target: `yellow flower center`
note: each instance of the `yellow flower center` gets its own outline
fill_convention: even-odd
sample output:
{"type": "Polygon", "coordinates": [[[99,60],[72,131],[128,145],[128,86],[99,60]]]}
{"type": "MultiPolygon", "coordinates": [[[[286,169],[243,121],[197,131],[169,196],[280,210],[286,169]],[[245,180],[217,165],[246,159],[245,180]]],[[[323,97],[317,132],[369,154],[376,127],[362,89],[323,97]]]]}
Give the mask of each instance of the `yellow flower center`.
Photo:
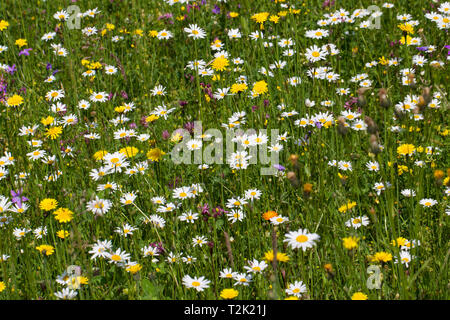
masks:
{"type": "Polygon", "coordinates": [[[308,237],[304,235],[298,235],[300,236],[296,237],[296,241],[300,243],[304,243],[304,242],[308,241],[308,237]]]}
{"type": "Polygon", "coordinates": [[[119,255],[115,254],[111,256],[111,260],[116,261],[121,261],[122,259],[119,255]]]}

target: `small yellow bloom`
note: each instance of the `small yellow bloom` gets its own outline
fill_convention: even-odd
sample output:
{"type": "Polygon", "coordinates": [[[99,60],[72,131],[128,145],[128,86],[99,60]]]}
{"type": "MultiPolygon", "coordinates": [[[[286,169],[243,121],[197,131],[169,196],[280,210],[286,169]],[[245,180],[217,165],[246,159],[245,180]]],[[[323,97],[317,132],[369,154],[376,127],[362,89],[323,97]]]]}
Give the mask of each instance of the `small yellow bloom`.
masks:
{"type": "Polygon", "coordinates": [[[220,294],[220,298],[221,297],[224,299],[232,299],[238,296],[239,293],[240,292],[232,288],[230,289],[223,289],[220,294]]]}
{"type": "Polygon", "coordinates": [[[158,148],[154,148],[150,150],[149,150],[147,154],[147,158],[152,161],[158,162],[162,157],[165,153],[166,152],[164,152],[158,148]]]}
{"type": "Polygon", "coordinates": [[[252,91],[258,95],[260,95],[268,92],[268,85],[266,81],[262,80],[263,81],[259,81],[254,84],[253,87],[252,91]]]}
{"type": "Polygon", "coordinates": [[[17,39],[15,42],[16,45],[20,47],[18,48],[20,48],[27,45],[27,40],[25,39],[17,39]]]}
{"type": "Polygon", "coordinates": [[[372,257],[371,258],[371,262],[388,262],[392,260],[392,254],[385,252],[378,252],[372,257]]]}
{"type": "Polygon", "coordinates": [[[151,115],[145,118],[146,123],[150,123],[153,122],[159,118],[159,116],[154,114],[151,115]]]}
{"type": "Polygon", "coordinates": [[[73,218],[73,213],[70,209],[66,208],[60,208],[53,212],[53,213],[55,216],[55,218],[58,222],[63,223],[70,222],[73,218]]]}
{"type": "Polygon", "coordinates": [[[58,232],[56,233],[59,238],[64,239],[68,237],[69,236],[69,232],[66,230],[58,230],[60,231],[56,231],[58,232]]]}
{"type": "Polygon", "coordinates": [[[41,201],[39,206],[41,210],[48,211],[50,211],[56,208],[58,204],[57,200],[49,198],[46,198],[41,201]]]}
{"type": "Polygon", "coordinates": [[[45,126],[47,126],[53,123],[54,119],[54,117],[50,116],[46,117],[48,118],[43,118],[41,119],[41,123],[45,126]]]}
{"type": "Polygon", "coordinates": [[[36,248],[39,252],[44,254],[48,256],[53,254],[54,252],[54,247],[50,245],[44,245],[46,244],[36,247],[36,248]]]}
{"type": "Polygon", "coordinates": [[[233,84],[230,91],[234,94],[245,91],[248,88],[247,84],[243,83],[237,83],[233,84]]]}
{"type": "Polygon", "coordinates": [[[212,69],[213,69],[216,71],[224,71],[229,64],[229,60],[226,58],[222,56],[220,56],[213,60],[213,61],[211,65],[212,69]]]}
{"type": "Polygon", "coordinates": [[[98,161],[99,161],[103,160],[104,156],[108,154],[108,151],[104,150],[100,150],[95,153],[94,152],[93,158],[98,161]]]}
{"type": "MultiPolygon", "coordinates": [[[[286,254],[281,252],[277,252],[277,254],[276,258],[278,262],[285,262],[289,261],[290,258],[286,254]]],[[[264,259],[268,261],[273,261],[274,257],[273,250],[269,250],[271,251],[266,252],[264,256],[264,259]]]]}
{"type": "Polygon", "coordinates": [[[134,157],[139,151],[139,149],[135,147],[129,146],[130,147],[126,147],[119,150],[119,152],[123,154],[128,158],[134,157]]]}
{"type": "Polygon", "coordinates": [[[6,28],[10,25],[9,24],[8,22],[4,20],[0,20],[0,31],[2,31],[6,29],[8,29],[6,28]]]}
{"type": "Polygon", "coordinates": [[[385,65],[389,64],[389,60],[387,58],[386,60],[384,56],[383,56],[379,58],[379,62],[381,65],[385,65]]]}
{"type": "Polygon", "coordinates": [[[135,265],[128,266],[126,269],[126,271],[132,273],[132,274],[136,274],[138,272],[142,269],[142,266],[139,264],[133,264],[135,265]]]}
{"type": "Polygon", "coordinates": [[[401,155],[406,156],[406,155],[411,156],[415,151],[416,150],[414,145],[410,144],[401,144],[397,149],[397,153],[401,155]]]}
{"type": "Polygon", "coordinates": [[[352,295],[351,300],[368,300],[368,296],[365,294],[361,292],[356,292],[352,295]]]}
{"type": "Polygon", "coordinates": [[[353,202],[348,201],[348,203],[342,206],[337,210],[342,213],[345,212],[346,212],[351,209],[357,205],[356,202],[353,201],[353,202]]]}
{"type": "Polygon", "coordinates": [[[267,12],[263,12],[255,14],[250,18],[253,20],[257,22],[258,23],[263,24],[268,18],[270,14],[267,12]]]}
{"type": "Polygon", "coordinates": [[[358,247],[358,243],[360,239],[359,238],[350,236],[342,239],[343,243],[343,245],[346,249],[350,250],[354,249],[358,247]]]}
{"type": "Polygon", "coordinates": [[[60,135],[62,132],[62,127],[60,126],[57,126],[53,127],[47,128],[45,133],[46,137],[51,137],[49,138],[53,140],[55,139],[60,136],[60,135]]]}
{"type": "Polygon", "coordinates": [[[13,97],[8,98],[6,102],[8,106],[10,106],[14,107],[18,106],[23,103],[24,99],[20,96],[15,94],[15,95],[11,96],[13,97]]]}
{"type": "Polygon", "coordinates": [[[412,25],[408,23],[403,23],[405,24],[399,24],[398,26],[402,31],[407,33],[410,34],[414,34],[414,29],[413,25],[412,25]]]}
{"type": "Polygon", "coordinates": [[[270,21],[276,24],[279,22],[280,17],[276,15],[271,15],[269,19],[269,21],[270,21]]]}

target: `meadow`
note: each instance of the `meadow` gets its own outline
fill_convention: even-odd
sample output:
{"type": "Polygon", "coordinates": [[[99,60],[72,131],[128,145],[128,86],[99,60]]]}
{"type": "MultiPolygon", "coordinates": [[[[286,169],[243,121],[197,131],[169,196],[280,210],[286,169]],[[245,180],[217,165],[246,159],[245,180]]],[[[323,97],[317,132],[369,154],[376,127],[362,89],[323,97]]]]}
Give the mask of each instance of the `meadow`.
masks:
{"type": "Polygon", "coordinates": [[[362,1],[272,0],[100,0],[61,1],[1,0],[0,11],[0,300],[200,299],[205,300],[370,300],[449,299],[449,229],[450,203],[449,120],[450,2],[428,0],[362,1]],[[173,151],[178,145],[188,157],[183,163],[174,162],[173,151]],[[263,163],[255,150],[263,151],[274,161],[263,163]],[[225,142],[228,133],[234,134],[231,152],[225,142]]]}

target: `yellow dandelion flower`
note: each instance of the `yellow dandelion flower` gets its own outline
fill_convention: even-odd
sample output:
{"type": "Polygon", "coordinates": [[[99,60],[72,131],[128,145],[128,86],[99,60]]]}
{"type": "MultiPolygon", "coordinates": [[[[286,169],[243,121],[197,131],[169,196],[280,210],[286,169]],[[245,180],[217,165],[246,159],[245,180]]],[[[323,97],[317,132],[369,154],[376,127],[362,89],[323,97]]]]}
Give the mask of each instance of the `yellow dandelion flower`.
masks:
{"type": "MultiPolygon", "coordinates": [[[[285,262],[289,261],[290,258],[286,254],[281,252],[277,252],[277,254],[276,258],[278,262],[285,262]]],[[[273,261],[274,257],[273,250],[269,250],[271,251],[266,252],[264,256],[264,259],[268,261],[273,261]]]]}
{"type": "Polygon", "coordinates": [[[57,126],[53,127],[47,128],[45,133],[46,137],[51,137],[49,138],[53,140],[55,139],[60,136],[60,135],[62,132],[62,127],[60,126],[57,126]]]}
{"type": "Polygon", "coordinates": [[[233,84],[230,90],[232,94],[233,93],[234,94],[245,91],[248,87],[247,84],[243,83],[237,83],[233,84]]]}
{"type": "Polygon", "coordinates": [[[138,272],[142,269],[142,266],[139,264],[133,264],[135,265],[128,266],[126,269],[126,271],[132,273],[132,274],[136,274],[138,272]]]}
{"type": "Polygon", "coordinates": [[[8,22],[4,20],[0,20],[0,31],[2,31],[6,29],[8,29],[6,28],[10,25],[9,24],[8,22]]]}
{"type": "Polygon", "coordinates": [[[24,100],[20,95],[19,95],[16,94],[9,98],[8,98],[6,102],[8,106],[14,107],[18,106],[22,104],[24,100]]]}
{"type": "Polygon", "coordinates": [[[351,300],[367,300],[368,298],[369,297],[365,294],[361,292],[356,292],[352,295],[351,300]]]}
{"type": "Polygon", "coordinates": [[[54,117],[50,116],[46,117],[48,118],[43,118],[42,117],[41,122],[44,126],[48,126],[53,123],[54,119],[54,117]]]}
{"type": "Polygon", "coordinates": [[[232,288],[230,289],[223,289],[220,294],[220,298],[221,297],[224,299],[232,299],[238,296],[240,292],[232,288]]]}
{"type": "Polygon", "coordinates": [[[410,144],[401,144],[397,149],[397,154],[399,154],[405,156],[407,155],[410,156],[414,153],[416,149],[414,145],[410,144]]]}
{"type": "Polygon", "coordinates": [[[229,64],[229,60],[226,58],[222,56],[220,56],[213,60],[211,67],[216,71],[224,71],[229,64]]]}
{"type": "Polygon", "coordinates": [[[54,247],[50,245],[44,245],[46,244],[38,246],[36,248],[39,252],[44,254],[48,256],[54,253],[54,247]]]}
{"type": "Polygon", "coordinates": [[[360,239],[359,238],[350,236],[342,239],[343,243],[343,245],[346,249],[350,250],[354,249],[358,247],[358,243],[360,239]]]}
{"type": "Polygon", "coordinates": [[[133,157],[137,154],[139,153],[139,149],[135,147],[129,146],[130,147],[126,147],[119,150],[119,152],[123,154],[127,157],[129,158],[133,157]]]}
{"type": "Polygon", "coordinates": [[[270,14],[267,12],[263,12],[255,14],[250,18],[253,20],[257,22],[258,23],[263,24],[268,18],[270,14]]]}
{"type": "Polygon", "coordinates": [[[252,91],[258,95],[260,95],[268,92],[268,85],[266,81],[262,80],[263,81],[259,81],[254,84],[253,87],[252,91]]]}
{"type": "Polygon", "coordinates": [[[57,208],[58,203],[57,200],[49,198],[46,198],[41,201],[39,205],[40,209],[46,211],[50,211],[56,208],[57,208]]]}
{"type": "Polygon", "coordinates": [[[149,150],[147,154],[147,157],[149,160],[158,162],[162,157],[165,153],[166,152],[164,152],[158,148],[154,148],[150,150],[149,150]]]}
{"type": "Polygon", "coordinates": [[[55,216],[55,218],[58,222],[63,223],[70,222],[73,218],[73,213],[70,209],[66,208],[60,208],[53,212],[53,213],[55,216]]]}
{"type": "Polygon", "coordinates": [[[103,160],[104,156],[106,156],[108,153],[108,151],[104,150],[100,150],[96,152],[95,152],[93,156],[94,159],[98,161],[99,161],[103,160]]]}
{"type": "Polygon", "coordinates": [[[388,262],[392,260],[392,254],[385,252],[378,252],[372,257],[370,258],[371,262],[384,262],[384,263],[388,262]]]}
{"type": "Polygon", "coordinates": [[[20,48],[27,45],[27,40],[25,39],[17,39],[15,42],[16,45],[20,47],[18,48],[20,48]]]}

